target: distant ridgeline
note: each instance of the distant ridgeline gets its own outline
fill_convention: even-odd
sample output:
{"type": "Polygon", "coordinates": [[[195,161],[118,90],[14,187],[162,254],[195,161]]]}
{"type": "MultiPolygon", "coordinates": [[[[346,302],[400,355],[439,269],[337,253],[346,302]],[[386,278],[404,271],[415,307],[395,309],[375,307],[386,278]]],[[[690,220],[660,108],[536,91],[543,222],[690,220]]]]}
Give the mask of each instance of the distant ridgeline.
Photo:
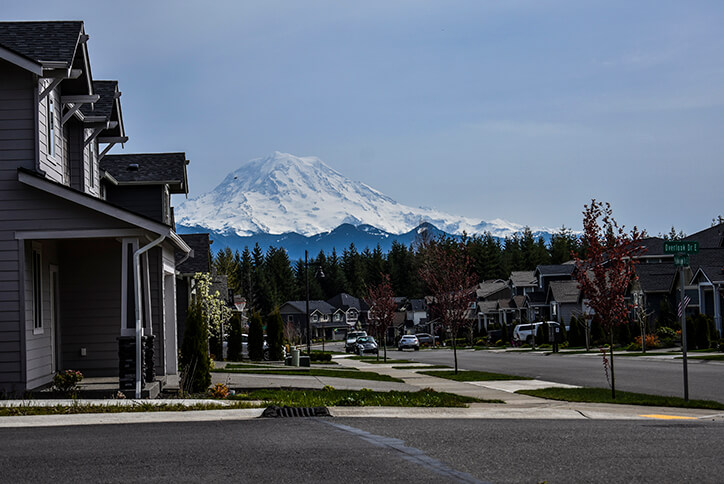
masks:
{"type": "MultiPolygon", "coordinates": [[[[458,240],[463,239],[461,235],[449,234],[428,223],[424,223],[408,232],[401,234],[392,234],[369,225],[359,225],[343,224],[331,231],[309,236],[301,235],[297,233],[275,234],[260,233],[248,236],[239,236],[232,231],[224,232],[212,231],[202,226],[185,226],[177,223],[176,229],[179,234],[210,232],[213,242],[211,249],[215,253],[228,247],[232,250],[242,252],[245,247],[253,248],[257,243],[265,252],[269,247],[284,248],[291,260],[303,259],[305,249],[313,257],[323,250],[327,255],[334,249],[340,254],[353,243],[356,249],[361,253],[368,247],[370,251],[379,246],[383,253],[389,253],[395,241],[408,247],[421,237],[419,235],[426,232],[425,236],[432,239],[442,236],[458,240]]],[[[553,234],[546,232],[532,232],[528,230],[520,234],[521,238],[525,236],[532,237],[536,243],[541,238],[545,244],[549,244],[553,234]]],[[[505,238],[492,236],[494,240],[503,243],[505,238]]]]}

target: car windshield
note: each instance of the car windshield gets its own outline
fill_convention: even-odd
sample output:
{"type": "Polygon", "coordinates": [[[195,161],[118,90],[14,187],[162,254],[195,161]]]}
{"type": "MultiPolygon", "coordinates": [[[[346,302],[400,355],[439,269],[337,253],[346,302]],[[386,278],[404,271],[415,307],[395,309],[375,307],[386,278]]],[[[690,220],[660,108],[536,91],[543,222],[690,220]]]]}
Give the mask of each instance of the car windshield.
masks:
{"type": "Polygon", "coordinates": [[[358,343],[373,343],[375,342],[373,337],[369,336],[365,336],[363,337],[359,337],[357,340],[358,343]]]}
{"type": "Polygon", "coordinates": [[[403,336],[402,339],[413,339],[417,337],[410,335],[405,335],[407,336],[403,336]]]}

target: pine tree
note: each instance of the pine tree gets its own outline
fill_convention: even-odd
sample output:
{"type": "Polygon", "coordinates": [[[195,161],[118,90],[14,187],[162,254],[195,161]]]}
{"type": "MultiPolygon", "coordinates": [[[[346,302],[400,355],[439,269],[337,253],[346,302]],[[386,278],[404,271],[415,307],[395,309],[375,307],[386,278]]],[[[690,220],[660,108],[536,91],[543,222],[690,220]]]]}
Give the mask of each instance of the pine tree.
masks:
{"type": "Polygon", "coordinates": [[[208,339],[209,335],[208,328],[202,313],[201,305],[197,303],[190,306],[187,315],[184,337],[182,342],[180,362],[183,376],[183,387],[193,393],[205,392],[211,383],[211,361],[209,355],[208,339]]]}
{"type": "Polygon", "coordinates": [[[266,317],[266,324],[267,340],[269,352],[269,360],[278,361],[283,359],[283,352],[282,348],[283,340],[283,323],[281,315],[278,310],[275,310],[266,317]]]}
{"type": "Polygon", "coordinates": [[[261,316],[258,311],[253,311],[250,319],[248,341],[248,350],[249,358],[254,361],[259,361],[263,359],[263,328],[261,316]]]}

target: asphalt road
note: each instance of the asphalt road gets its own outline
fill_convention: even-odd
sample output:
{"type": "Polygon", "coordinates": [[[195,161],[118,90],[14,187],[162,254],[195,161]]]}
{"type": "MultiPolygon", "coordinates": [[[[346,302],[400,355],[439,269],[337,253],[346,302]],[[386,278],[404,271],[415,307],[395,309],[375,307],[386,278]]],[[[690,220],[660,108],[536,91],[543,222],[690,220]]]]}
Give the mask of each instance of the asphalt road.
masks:
{"type": "MultiPolygon", "coordinates": [[[[604,388],[608,386],[600,354],[583,355],[545,354],[541,352],[527,352],[523,353],[462,350],[458,352],[458,366],[463,369],[508,373],[550,381],[575,385],[604,388]]],[[[617,389],[636,392],[683,397],[683,360],[655,360],[639,357],[615,357],[614,364],[617,389]]],[[[689,398],[694,399],[703,399],[724,402],[724,363],[704,360],[689,360],[688,368],[689,386],[689,398]]],[[[428,363],[453,365],[453,355],[451,350],[421,350],[417,352],[400,352],[395,349],[387,352],[389,356],[428,363]]]]}
{"type": "Polygon", "coordinates": [[[724,447],[723,424],[712,422],[675,423],[660,421],[520,420],[426,420],[355,418],[288,418],[238,421],[0,429],[0,465],[2,482],[284,482],[437,482],[578,482],[721,482],[721,451],[724,447]]]}

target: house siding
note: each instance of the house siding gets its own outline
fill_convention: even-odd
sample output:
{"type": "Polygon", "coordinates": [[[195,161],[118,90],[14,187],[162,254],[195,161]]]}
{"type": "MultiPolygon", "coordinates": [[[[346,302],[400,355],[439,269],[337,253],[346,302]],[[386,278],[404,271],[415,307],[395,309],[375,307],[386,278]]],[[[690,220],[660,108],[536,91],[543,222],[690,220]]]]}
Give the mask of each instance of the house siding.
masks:
{"type": "Polygon", "coordinates": [[[0,78],[0,302],[0,390],[11,392],[23,390],[25,381],[24,370],[24,361],[20,361],[25,336],[22,332],[23,304],[20,296],[24,293],[20,266],[23,250],[20,242],[15,240],[13,224],[5,220],[13,215],[28,199],[25,192],[17,181],[17,167],[33,169],[35,165],[35,143],[36,137],[34,109],[34,90],[36,86],[32,76],[11,64],[0,60],[0,70],[3,74],[0,78]]]}
{"type": "MultiPolygon", "coordinates": [[[[44,171],[49,179],[61,183],[67,183],[64,174],[65,138],[63,135],[64,131],[61,127],[61,102],[59,93],[57,88],[49,93],[45,98],[38,103],[38,125],[40,153],[39,159],[40,165],[40,169],[44,171]],[[48,104],[52,98],[54,105],[54,111],[52,114],[54,118],[54,127],[55,134],[54,138],[55,152],[54,156],[50,154],[50,142],[48,135],[48,126],[49,122],[48,113],[48,104]]],[[[50,84],[51,80],[40,80],[38,84],[40,93],[50,84]]]]}
{"type": "Polygon", "coordinates": [[[60,332],[62,344],[62,364],[64,368],[70,368],[82,371],[86,376],[118,376],[118,339],[121,328],[121,244],[113,239],[65,240],[59,244],[61,249],[60,280],[61,305],[60,310],[60,332]],[[86,348],[86,357],[81,356],[81,348],[86,348]]]}

